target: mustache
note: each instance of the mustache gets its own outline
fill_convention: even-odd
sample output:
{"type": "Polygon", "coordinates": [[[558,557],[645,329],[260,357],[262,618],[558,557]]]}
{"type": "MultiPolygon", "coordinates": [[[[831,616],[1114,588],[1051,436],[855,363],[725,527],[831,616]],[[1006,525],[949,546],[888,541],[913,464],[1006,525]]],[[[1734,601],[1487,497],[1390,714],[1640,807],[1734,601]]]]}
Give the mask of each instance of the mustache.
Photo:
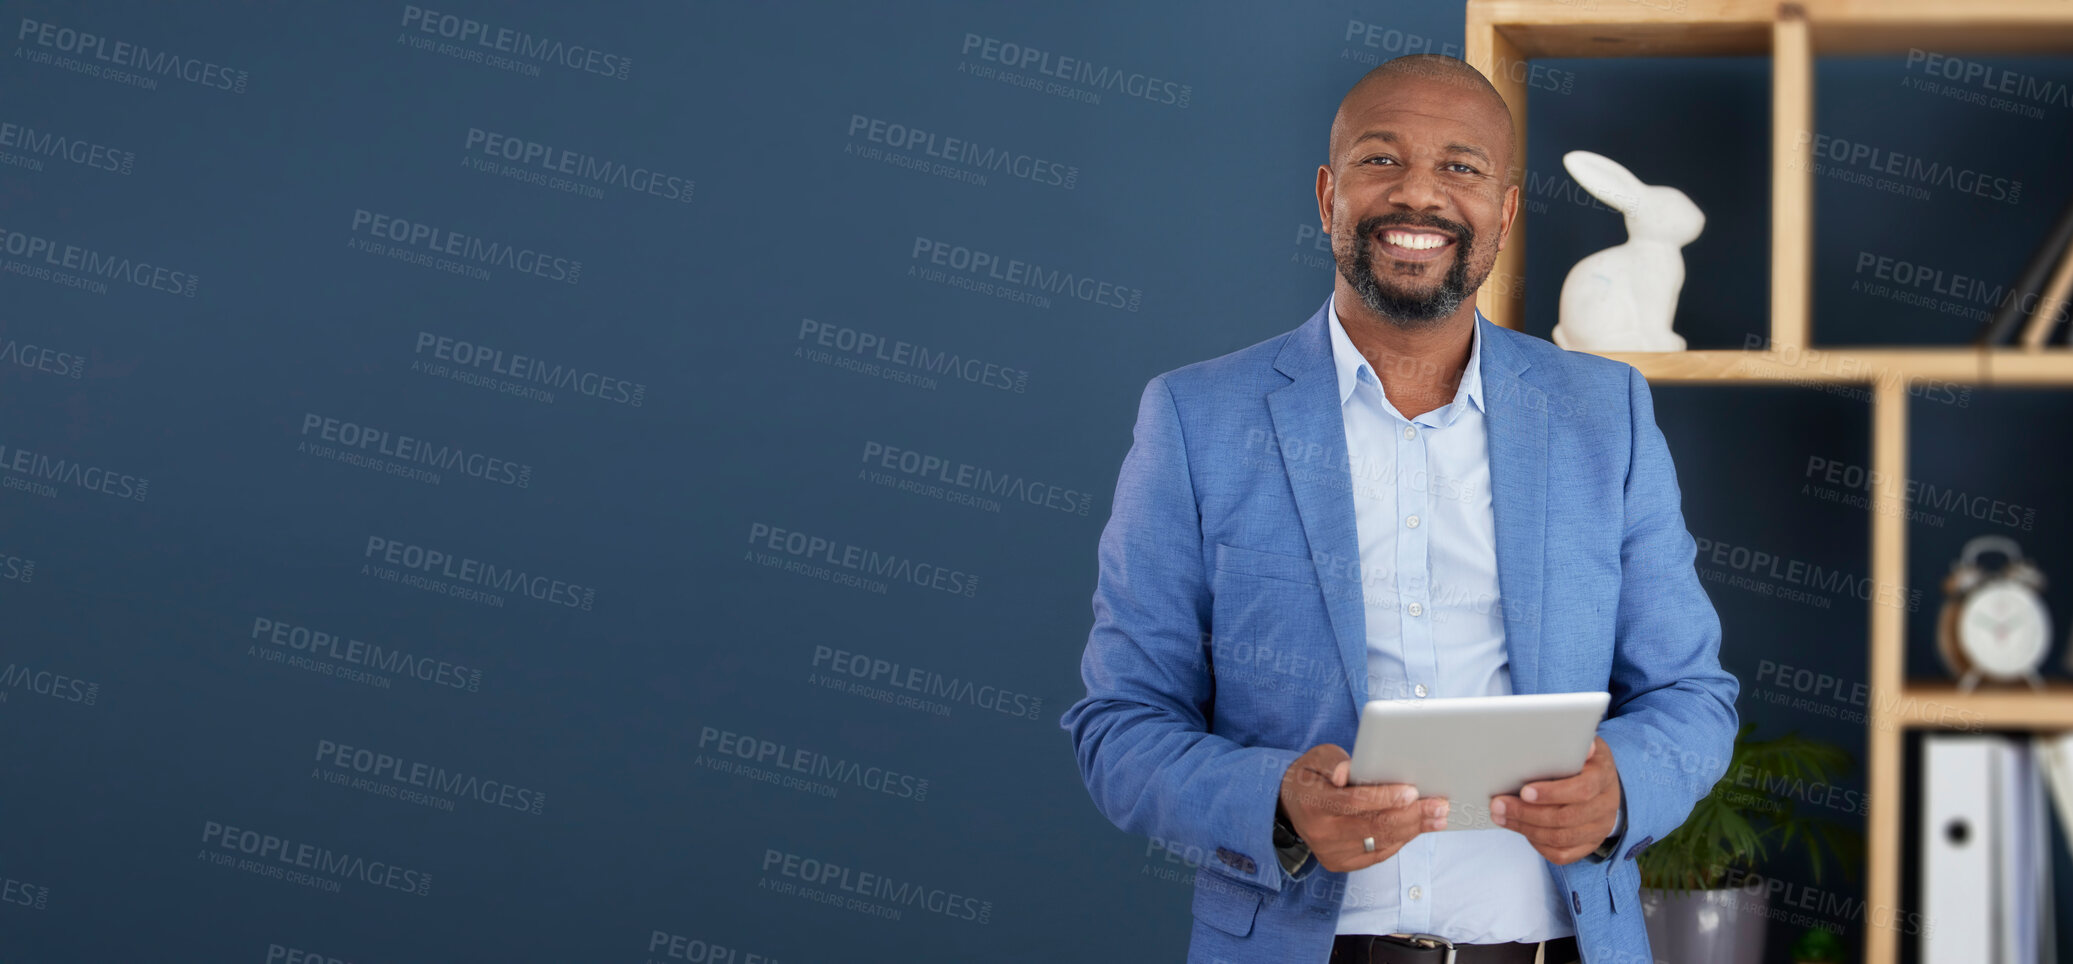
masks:
{"type": "Polygon", "coordinates": [[[1432,215],[1416,215],[1400,214],[1371,215],[1358,221],[1355,227],[1355,234],[1357,242],[1364,242],[1386,228],[1423,228],[1437,230],[1447,233],[1461,243],[1464,248],[1469,247],[1474,238],[1474,231],[1468,225],[1432,215]]]}
{"type": "Polygon", "coordinates": [[[1470,255],[1475,249],[1475,232],[1471,227],[1431,214],[1392,212],[1360,218],[1355,224],[1349,243],[1341,247],[1335,242],[1334,257],[1342,275],[1369,308],[1403,328],[1420,328],[1438,322],[1471,296],[1470,255]],[[1438,278],[1431,289],[1420,295],[1384,282],[1376,275],[1373,252],[1378,242],[1374,240],[1383,230],[1394,227],[1421,228],[1449,233],[1459,247],[1448,270],[1438,278]]]}

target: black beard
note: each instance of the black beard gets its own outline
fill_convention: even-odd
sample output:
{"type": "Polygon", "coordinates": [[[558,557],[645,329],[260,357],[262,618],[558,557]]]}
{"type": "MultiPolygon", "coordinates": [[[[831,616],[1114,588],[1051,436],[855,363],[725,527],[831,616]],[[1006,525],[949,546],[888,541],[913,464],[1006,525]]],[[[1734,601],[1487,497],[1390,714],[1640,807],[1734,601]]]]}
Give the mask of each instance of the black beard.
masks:
{"type": "Polygon", "coordinates": [[[1415,218],[1403,215],[1374,215],[1357,222],[1349,245],[1334,245],[1335,260],[1342,275],[1371,310],[1403,328],[1427,328],[1454,314],[1474,287],[1469,276],[1469,255],[1474,249],[1474,231],[1469,226],[1435,217],[1415,218]],[[1421,295],[1387,285],[1375,274],[1371,263],[1372,237],[1384,227],[1431,227],[1453,232],[1458,247],[1453,263],[1436,287],[1421,295]]]}

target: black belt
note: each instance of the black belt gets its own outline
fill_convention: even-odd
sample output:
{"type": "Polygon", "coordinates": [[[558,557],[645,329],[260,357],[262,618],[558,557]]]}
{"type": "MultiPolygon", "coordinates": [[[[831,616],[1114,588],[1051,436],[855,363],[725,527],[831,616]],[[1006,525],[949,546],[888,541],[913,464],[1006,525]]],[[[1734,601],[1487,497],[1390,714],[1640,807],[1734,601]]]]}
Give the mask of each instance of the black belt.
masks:
{"type": "MultiPolygon", "coordinates": [[[[1452,944],[1431,935],[1338,935],[1333,942],[1331,964],[1535,964],[1537,950],[1543,945],[1536,943],[1452,944]]],[[[1574,937],[1563,937],[1545,942],[1544,964],[1574,964],[1580,957],[1574,937]]]]}

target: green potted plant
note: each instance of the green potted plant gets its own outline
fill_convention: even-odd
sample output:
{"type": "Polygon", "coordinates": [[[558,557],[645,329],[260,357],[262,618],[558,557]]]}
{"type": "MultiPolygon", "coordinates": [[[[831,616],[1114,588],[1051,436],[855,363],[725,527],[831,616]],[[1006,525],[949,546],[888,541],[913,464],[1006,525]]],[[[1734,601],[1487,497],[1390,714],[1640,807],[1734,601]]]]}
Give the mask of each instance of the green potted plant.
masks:
{"type": "Polygon", "coordinates": [[[1639,854],[1644,914],[1655,958],[1686,964],[1758,964],[1761,959],[1768,917],[1768,884],[1759,873],[1765,862],[1795,850],[1804,855],[1817,885],[1822,877],[1825,853],[1851,874],[1861,856],[1862,838],[1854,829],[1818,813],[1808,813],[1808,788],[1833,788],[1834,778],[1854,765],[1851,755],[1841,747],[1800,737],[1796,732],[1761,741],[1750,738],[1756,724],[1746,722],[1737,734],[1725,773],[1678,829],[1639,854]]]}
{"type": "Polygon", "coordinates": [[[1823,928],[1806,930],[1795,942],[1790,951],[1794,964],[1841,964],[1845,959],[1845,946],[1842,938],[1836,931],[1823,928]]]}

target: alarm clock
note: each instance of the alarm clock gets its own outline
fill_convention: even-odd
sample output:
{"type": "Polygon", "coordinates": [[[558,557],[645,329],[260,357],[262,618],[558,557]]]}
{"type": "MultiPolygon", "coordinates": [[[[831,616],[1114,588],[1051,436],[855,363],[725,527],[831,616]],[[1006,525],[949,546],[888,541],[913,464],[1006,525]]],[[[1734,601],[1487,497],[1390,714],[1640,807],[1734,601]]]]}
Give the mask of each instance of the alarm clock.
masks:
{"type": "Polygon", "coordinates": [[[1960,692],[1970,692],[1981,679],[2003,682],[2025,679],[2037,690],[2045,688],[2036,670],[2045,660],[2050,638],[2050,615],[2039,593],[2046,583],[2042,572],[2025,558],[2014,539],[1991,534],[1970,540],[1944,582],[1946,598],[1939,618],[1938,641],[1940,655],[1951,672],[1960,677],[1960,692]],[[1980,565],[1980,556],[1997,552],[2004,560],[2001,566],[1989,569],[1980,565]]]}

